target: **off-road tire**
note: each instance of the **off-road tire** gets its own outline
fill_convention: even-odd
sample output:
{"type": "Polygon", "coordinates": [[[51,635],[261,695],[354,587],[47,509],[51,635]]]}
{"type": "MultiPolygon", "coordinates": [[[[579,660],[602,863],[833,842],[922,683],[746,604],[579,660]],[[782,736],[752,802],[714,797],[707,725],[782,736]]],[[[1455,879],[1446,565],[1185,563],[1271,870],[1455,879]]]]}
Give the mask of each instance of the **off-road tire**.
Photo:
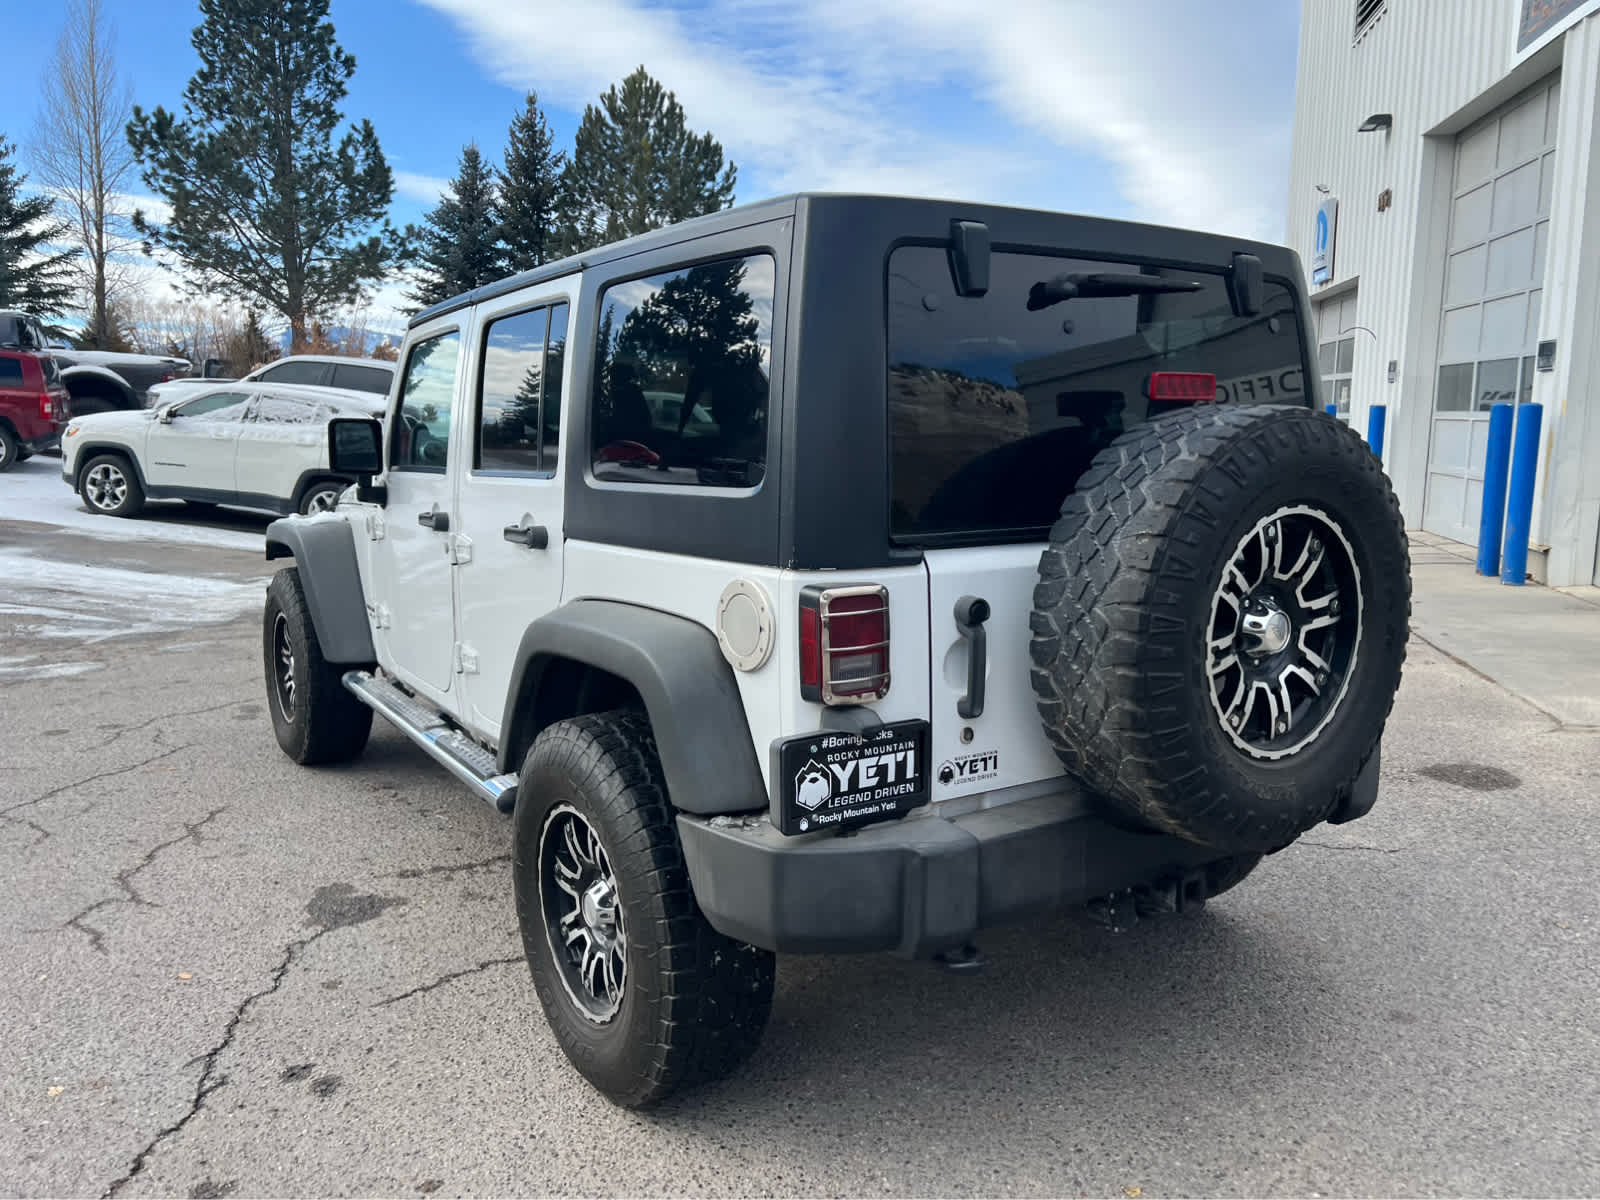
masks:
{"type": "Polygon", "coordinates": [[[83,466],[79,475],[79,493],[85,504],[91,511],[105,515],[120,517],[133,517],[141,511],[146,500],[138,475],[127,458],[121,454],[98,454],[83,466]],[[121,500],[103,504],[91,498],[91,490],[96,495],[102,494],[95,486],[96,468],[104,466],[121,479],[121,500]]]}
{"type": "Polygon", "coordinates": [[[0,472],[10,471],[23,457],[18,439],[4,424],[0,424],[0,472]]]}
{"type": "Polygon", "coordinates": [[[638,711],[621,710],[556,722],[541,733],[527,753],[520,776],[514,819],[514,876],[517,909],[529,970],[551,1029],[571,1062],[598,1090],[621,1107],[644,1107],[683,1087],[726,1077],[754,1052],[771,1009],[776,956],[720,934],[711,927],[695,903],[648,718],[638,711]],[[575,811],[597,836],[612,873],[626,935],[620,1000],[611,1016],[598,1018],[582,1006],[553,944],[547,887],[541,877],[544,835],[575,811]]]}
{"type": "Polygon", "coordinates": [[[1218,860],[1204,867],[1207,899],[1213,899],[1238,886],[1253,872],[1262,860],[1262,854],[1241,854],[1218,860]]]}
{"type": "Polygon", "coordinates": [[[370,734],[374,712],[342,686],[342,673],[349,668],[324,661],[296,567],[280,568],[268,585],[263,622],[263,660],[268,706],[277,742],[288,757],[305,766],[352,761],[362,753],[370,734]],[[293,689],[286,689],[280,676],[287,666],[293,689]],[[290,655],[286,665],[284,658],[285,645],[290,655]]]}
{"type": "Polygon", "coordinates": [[[1408,548],[1399,507],[1378,460],[1352,430],[1323,414],[1287,405],[1235,406],[1205,405],[1159,418],[1128,432],[1101,453],[1067,499],[1041,560],[1031,619],[1032,682],[1047,735],[1065,766],[1101,796],[1111,818],[1238,854],[1275,851],[1327,816],[1346,798],[1377,746],[1400,680],[1411,608],[1408,548]],[[1352,596],[1360,595],[1346,676],[1327,685],[1330,706],[1304,742],[1271,759],[1252,756],[1229,732],[1213,696],[1210,641],[1224,572],[1255,528],[1291,507],[1311,510],[1348,549],[1352,596]]]}

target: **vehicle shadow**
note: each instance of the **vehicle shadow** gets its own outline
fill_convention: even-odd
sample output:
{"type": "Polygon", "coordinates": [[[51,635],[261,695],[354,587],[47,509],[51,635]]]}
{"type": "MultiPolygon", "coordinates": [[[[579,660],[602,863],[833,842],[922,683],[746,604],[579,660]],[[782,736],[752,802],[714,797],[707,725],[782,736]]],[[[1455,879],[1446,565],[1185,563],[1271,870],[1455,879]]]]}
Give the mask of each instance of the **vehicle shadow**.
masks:
{"type": "Polygon", "coordinates": [[[646,1118],[725,1149],[730,1137],[789,1148],[796,1164],[816,1163],[830,1148],[883,1140],[888,1178],[902,1180],[983,1139],[985,1161],[1018,1140],[1092,1138],[1095,1124],[1146,1121],[1160,1112],[1176,1137],[1192,1115],[1272,1093],[1289,1066],[1321,1055],[1337,1018],[1330,998],[1338,989],[1319,975],[1317,954],[1291,926],[1259,912],[1237,920],[1220,900],[1198,913],[1143,922],[1128,932],[1113,933],[1072,912],[987,934],[982,943],[990,963],[980,975],[956,976],[932,966],[883,956],[859,958],[780,958],[777,996],[766,1036],[746,1069],[724,1084],[691,1090],[650,1111],[646,1118]]]}
{"type": "Polygon", "coordinates": [[[148,523],[219,529],[252,534],[263,534],[269,524],[278,518],[274,514],[217,506],[191,504],[183,501],[161,500],[149,500],[138,515],[137,520],[148,523]]]}

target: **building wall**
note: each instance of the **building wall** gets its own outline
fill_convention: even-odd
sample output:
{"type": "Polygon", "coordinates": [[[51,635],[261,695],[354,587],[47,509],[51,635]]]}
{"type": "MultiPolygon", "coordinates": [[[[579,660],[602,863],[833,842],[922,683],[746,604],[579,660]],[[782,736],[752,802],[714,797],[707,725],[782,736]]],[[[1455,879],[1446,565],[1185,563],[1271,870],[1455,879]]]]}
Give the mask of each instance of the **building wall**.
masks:
{"type": "Polygon", "coordinates": [[[1287,236],[1309,267],[1320,183],[1340,199],[1331,281],[1312,290],[1313,301],[1355,289],[1357,334],[1351,422],[1365,431],[1369,404],[1389,405],[1386,461],[1410,525],[1421,524],[1456,134],[1532,85],[1562,75],[1554,200],[1539,337],[1558,339],[1558,370],[1537,376],[1533,399],[1546,405],[1546,452],[1533,540],[1556,543],[1549,560],[1553,582],[1591,582],[1600,512],[1600,471],[1583,472],[1582,460],[1599,461],[1600,417],[1593,417],[1584,381],[1600,368],[1600,352],[1588,351],[1600,329],[1600,307],[1595,296],[1600,264],[1600,194],[1588,201],[1600,182],[1600,154],[1594,153],[1596,76],[1600,71],[1600,14],[1589,17],[1520,63],[1516,61],[1516,20],[1523,0],[1389,0],[1378,18],[1355,38],[1356,0],[1303,0],[1287,236]],[[1392,130],[1361,134],[1356,129],[1368,115],[1392,113],[1392,130]],[[1379,194],[1392,195],[1387,211],[1378,211],[1379,194]],[[1398,363],[1395,383],[1386,380],[1389,361],[1398,363]]]}

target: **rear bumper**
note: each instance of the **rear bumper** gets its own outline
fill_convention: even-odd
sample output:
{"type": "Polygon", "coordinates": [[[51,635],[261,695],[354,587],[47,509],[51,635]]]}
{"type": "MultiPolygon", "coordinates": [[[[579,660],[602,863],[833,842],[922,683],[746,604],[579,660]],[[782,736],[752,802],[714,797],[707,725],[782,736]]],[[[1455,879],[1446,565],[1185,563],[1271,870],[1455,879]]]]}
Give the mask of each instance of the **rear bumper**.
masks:
{"type": "Polygon", "coordinates": [[[678,826],[696,899],[712,925],[724,934],[777,952],[816,953],[887,951],[923,956],[964,944],[981,928],[1187,872],[1219,857],[1218,851],[1162,835],[1131,832],[1111,826],[1086,811],[1080,792],[1063,791],[953,818],[915,817],[842,835],[785,838],[765,819],[678,817],[678,826]]]}
{"type": "Polygon", "coordinates": [[[37,453],[58,449],[61,443],[61,430],[53,429],[33,437],[20,439],[21,445],[30,452],[37,453]]]}
{"type": "MultiPolygon", "coordinates": [[[[963,945],[982,929],[1031,914],[1085,902],[1133,887],[1177,879],[1224,856],[1215,850],[1161,834],[1135,832],[1112,826],[1092,813],[1082,792],[1065,780],[1061,791],[951,818],[916,816],[844,834],[783,837],[764,814],[747,818],[678,816],[678,829],[697,902],[713,926],[725,935],[771,950],[788,953],[896,952],[921,957],[963,945]]],[[[1340,824],[1366,815],[1376,800],[1380,755],[1375,751],[1346,800],[1327,819],[1340,824]]]]}

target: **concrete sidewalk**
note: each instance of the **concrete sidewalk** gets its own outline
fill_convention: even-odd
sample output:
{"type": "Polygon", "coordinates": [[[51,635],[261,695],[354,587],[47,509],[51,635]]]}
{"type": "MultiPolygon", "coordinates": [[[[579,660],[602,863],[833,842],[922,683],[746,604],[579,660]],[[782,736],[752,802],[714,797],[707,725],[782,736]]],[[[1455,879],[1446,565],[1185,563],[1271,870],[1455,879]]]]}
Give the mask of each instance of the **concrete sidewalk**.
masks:
{"type": "Polygon", "coordinates": [[[1410,531],[1413,585],[1412,633],[1503,687],[1564,726],[1600,728],[1600,588],[1551,589],[1531,583],[1516,588],[1476,574],[1473,548],[1422,531],[1410,531]]]}

